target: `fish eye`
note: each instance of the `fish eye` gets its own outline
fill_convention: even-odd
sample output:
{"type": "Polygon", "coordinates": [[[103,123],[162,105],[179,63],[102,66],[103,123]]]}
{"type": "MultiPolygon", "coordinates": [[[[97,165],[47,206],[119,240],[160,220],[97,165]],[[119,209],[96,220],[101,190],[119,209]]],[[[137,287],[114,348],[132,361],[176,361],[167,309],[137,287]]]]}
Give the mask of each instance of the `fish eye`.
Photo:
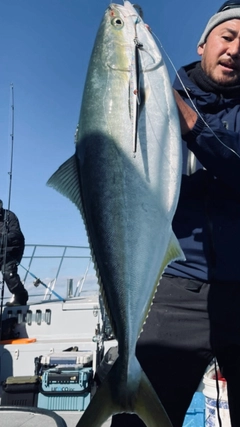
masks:
{"type": "Polygon", "coordinates": [[[114,17],[116,18],[112,19],[111,24],[117,29],[122,29],[124,25],[124,24],[123,20],[119,17],[114,17]]]}

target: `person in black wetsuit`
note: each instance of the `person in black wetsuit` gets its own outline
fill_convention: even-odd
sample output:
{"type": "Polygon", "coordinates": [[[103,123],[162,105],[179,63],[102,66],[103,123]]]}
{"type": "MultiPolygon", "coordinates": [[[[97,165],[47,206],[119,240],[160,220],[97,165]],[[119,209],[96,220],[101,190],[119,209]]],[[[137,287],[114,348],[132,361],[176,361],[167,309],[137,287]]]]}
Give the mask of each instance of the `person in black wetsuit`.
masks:
{"type": "Polygon", "coordinates": [[[9,290],[14,296],[14,300],[5,305],[11,306],[26,305],[28,298],[28,293],[22,283],[18,274],[18,265],[21,261],[23,255],[25,244],[24,236],[21,230],[18,218],[12,211],[4,209],[2,200],[0,200],[0,269],[3,275],[3,279],[7,285],[9,290]]]}

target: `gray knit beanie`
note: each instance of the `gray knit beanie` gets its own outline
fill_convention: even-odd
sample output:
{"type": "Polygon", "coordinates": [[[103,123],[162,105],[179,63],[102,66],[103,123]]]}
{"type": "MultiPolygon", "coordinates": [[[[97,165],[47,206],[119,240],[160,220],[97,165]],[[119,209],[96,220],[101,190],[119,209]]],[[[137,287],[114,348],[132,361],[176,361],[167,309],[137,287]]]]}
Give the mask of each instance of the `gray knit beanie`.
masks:
{"type": "Polygon", "coordinates": [[[204,31],[199,41],[197,46],[198,46],[206,42],[207,37],[212,30],[217,26],[226,21],[233,19],[240,19],[240,4],[239,7],[234,8],[221,11],[212,16],[208,22],[204,31]]]}

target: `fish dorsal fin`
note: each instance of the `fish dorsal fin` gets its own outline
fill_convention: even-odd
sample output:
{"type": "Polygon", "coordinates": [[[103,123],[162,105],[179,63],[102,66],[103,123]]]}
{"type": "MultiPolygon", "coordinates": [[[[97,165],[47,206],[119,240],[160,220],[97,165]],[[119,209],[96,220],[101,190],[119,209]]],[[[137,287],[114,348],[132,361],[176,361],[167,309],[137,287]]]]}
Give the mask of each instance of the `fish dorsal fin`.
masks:
{"type": "Polygon", "coordinates": [[[47,182],[48,186],[52,187],[63,195],[68,198],[75,204],[83,215],[83,211],[80,191],[79,190],[79,179],[77,166],[76,159],[75,155],[71,157],[59,167],[57,171],[51,176],[47,182]]]}

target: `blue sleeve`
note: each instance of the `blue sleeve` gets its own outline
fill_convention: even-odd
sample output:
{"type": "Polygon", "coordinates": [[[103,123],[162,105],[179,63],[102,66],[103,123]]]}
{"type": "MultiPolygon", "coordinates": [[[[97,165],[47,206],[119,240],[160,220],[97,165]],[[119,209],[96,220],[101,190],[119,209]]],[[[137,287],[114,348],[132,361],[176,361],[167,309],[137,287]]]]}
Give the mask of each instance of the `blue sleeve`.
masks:
{"type": "Polygon", "coordinates": [[[220,179],[232,188],[240,193],[240,134],[226,129],[220,119],[214,115],[206,114],[203,117],[205,124],[199,116],[194,127],[184,138],[187,143],[188,148],[193,152],[204,167],[216,177],[220,179]]]}

